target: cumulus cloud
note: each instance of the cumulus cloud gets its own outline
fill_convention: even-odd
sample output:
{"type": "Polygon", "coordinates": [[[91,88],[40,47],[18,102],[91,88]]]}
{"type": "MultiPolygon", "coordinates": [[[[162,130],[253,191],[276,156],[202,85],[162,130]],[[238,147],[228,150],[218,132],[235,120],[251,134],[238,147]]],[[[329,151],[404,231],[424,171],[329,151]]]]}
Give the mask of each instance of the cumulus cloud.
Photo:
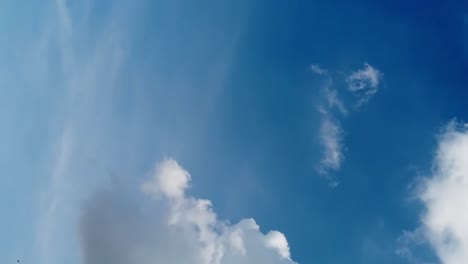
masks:
{"type": "Polygon", "coordinates": [[[190,184],[190,174],[185,170],[174,160],[168,159],[157,164],[151,178],[142,184],[141,190],[144,195],[144,206],[138,207],[133,204],[119,192],[114,190],[100,190],[83,208],[80,228],[84,262],[88,264],[107,263],[123,264],[138,263],[210,264],[265,263],[271,264],[278,263],[295,263],[291,258],[288,242],[283,234],[277,231],[273,231],[263,234],[254,219],[244,219],[233,225],[219,219],[213,209],[211,201],[188,196],[186,192],[190,184]]]}
{"type": "Polygon", "coordinates": [[[438,148],[433,163],[432,175],[423,181],[418,197],[422,202],[425,208],[421,218],[421,226],[414,232],[422,232],[424,238],[433,248],[435,253],[443,264],[453,264],[468,263],[468,125],[458,123],[453,120],[444,130],[439,137],[438,148]]]}
{"type": "Polygon", "coordinates": [[[185,191],[189,185],[189,182],[191,177],[189,173],[185,170],[179,166],[175,160],[168,160],[160,164],[156,168],[155,175],[158,177],[154,177],[152,181],[145,182],[142,186],[143,191],[150,194],[157,194],[165,196],[172,199],[179,199],[183,198],[185,191]]]}
{"type": "Polygon", "coordinates": [[[365,63],[363,68],[356,71],[352,73],[348,76],[346,80],[348,84],[348,90],[353,93],[358,97],[357,106],[361,105],[368,102],[378,90],[378,88],[382,74],[379,70],[373,67],[369,64],[365,63]]]}

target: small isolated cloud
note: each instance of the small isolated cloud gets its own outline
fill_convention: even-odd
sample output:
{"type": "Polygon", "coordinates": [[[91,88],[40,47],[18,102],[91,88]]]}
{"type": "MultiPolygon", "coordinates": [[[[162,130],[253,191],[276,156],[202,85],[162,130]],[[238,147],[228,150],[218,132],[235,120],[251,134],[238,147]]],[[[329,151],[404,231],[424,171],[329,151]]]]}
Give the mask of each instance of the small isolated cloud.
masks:
{"type": "Polygon", "coordinates": [[[143,184],[141,190],[146,196],[154,199],[145,199],[144,206],[140,208],[131,205],[130,199],[115,191],[99,191],[83,208],[81,222],[81,233],[84,263],[91,264],[103,263],[126,264],[138,263],[143,264],[157,263],[192,264],[257,264],[261,263],[276,264],[295,263],[291,258],[288,242],[283,234],[277,231],[273,231],[263,234],[254,219],[244,219],[233,225],[218,219],[213,209],[211,201],[188,196],[186,192],[190,184],[190,174],[185,170],[174,160],[169,159],[157,164],[151,178],[143,184]]]}
{"type": "Polygon", "coordinates": [[[348,76],[346,80],[348,84],[348,90],[356,95],[358,98],[357,106],[361,105],[368,102],[378,90],[379,83],[382,77],[382,73],[378,70],[367,63],[365,63],[364,68],[360,69],[348,76]]]}
{"type": "Polygon", "coordinates": [[[327,70],[322,68],[320,65],[316,64],[312,64],[310,67],[311,71],[319,75],[327,75],[328,73],[328,71],[327,70]]]}
{"type": "Polygon", "coordinates": [[[422,202],[425,207],[421,220],[420,232],[423,232],[424,239],[433,247],[435,253],[443,264],[453,264],[468,263],[468,128],[466,124],[461,124],[454,121],[447,126],[439,137],[438,148],[433,163],[432,175],[425,180],[422,185],[418,197],[422,202]]]}

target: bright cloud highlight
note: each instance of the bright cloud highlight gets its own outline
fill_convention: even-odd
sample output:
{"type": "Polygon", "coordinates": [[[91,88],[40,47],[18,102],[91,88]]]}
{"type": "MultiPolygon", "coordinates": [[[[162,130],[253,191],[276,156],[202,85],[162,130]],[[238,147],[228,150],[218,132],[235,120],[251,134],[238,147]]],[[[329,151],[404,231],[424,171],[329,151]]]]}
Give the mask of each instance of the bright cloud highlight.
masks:
{"type": "Polygon", "coordinates": [[[421,220],[428,240],[435,249],[438,256],[444,264],[453,264],[468,263],[468,129],[467,124],[460,124],[455,122],[451,122],[440,137],[439,144],[434,163],[433,175],[425,182],[423,190],[419,196],[426,208],[425,212],[421,220]]]}
{"type": "Polygon", "coordinates": [[[295,263],[291,258],[288,242],[283,234],[277,231],[271,231],[266,234],[261,232],[259,227],[253,219],[244,219],[233,225],[218,219],[212,207],[211,201],[187,196],[186,191],[190,184],[191,175],[174,160],[168,159],[157,164],[151,178],[142,184],[143,193],[154,198],[144,202],[149,204],[143,209],[132,208],[127,201],[114,191],[100,191],[86,205],[82,213],[81,229],[84,263],[90,264],[99,263],[108,263],[125,264],[135,263],[146,264],[152,263],[185,264],[222,264],[295,263]]]}
{"type": "Polygon", "coordinates": [[[414,263],[421,263],[421,261],[414,261],[415,257],[411,249],[412,247],[422,243],[428,243],[434,250],[435,255],[439,258],[442,264],[453,264],[468,263],[468,124],[463,124],[452,121],[439,136],[438,146],[432,166],[432,174],[422,182],[417,196],[424,205],[425,209],[421,217],[421,224],[414,232],[405,232],[400,240],[405,240],[401,248],[397,250],[397,254],[410,260],[414,263]]]}

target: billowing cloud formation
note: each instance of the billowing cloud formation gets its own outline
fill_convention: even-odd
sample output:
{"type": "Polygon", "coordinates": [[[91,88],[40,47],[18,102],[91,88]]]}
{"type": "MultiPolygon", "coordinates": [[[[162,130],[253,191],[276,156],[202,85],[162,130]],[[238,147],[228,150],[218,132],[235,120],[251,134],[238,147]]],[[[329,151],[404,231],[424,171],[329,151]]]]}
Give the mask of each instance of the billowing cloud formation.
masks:
{"type": "Polygon", "coordinates": [[[105,263],[124,264],[131,264],[135,263],[144,264],[156,263],[179,264],[224,264],[295,263],[291,258],[288,243],[284,235],[276,230],[263,234],[253,219],[243,219],[239,223],[231,225],[218,219],[209,200],[198,199],[186,195],[186,191],[190,183],[190,174],[186,171],[174,160],[169,159],[157,164],[151,179],[142,185],[143,193],[153,198],[145,202],[144,210],[131,206],[128,199],[124,199],[118,193],[111,191],[100,191],[84,207],[81,220],[81,229],[84,263],[89,264],[105,263]]]}
{"type": "Polygon", "coordinates": [[[367,63],[365,63],[364,68],[360,69],[348,76],[346,80],[348,83],[348,90],[354,93],[358,98],[357,106],[361,105],[368,102],[377,91],[381,77],[381,72],[367,63]]]}
{"type": "Polygon", "coordinates": [[[422,229],[425,237],[435,250],[435,252],[443,264],[453,264],[468,263],[468,124],[460,124],[453,121],[449,124],[440,137],[437,151],[433,166],[433,175],[424,182],[419,197],[425,206],[425,211],[422,217],[422,229]]]}
{"type": "Polygon", "coordinates": [[[420,196],[426,207],[426,211],[422,220],[423,224],[427,231],[427,237],[436,250],[437,254],[444,264],[451,264],[468,263],[468,133],[467,126],[451,122],[441,137],[434,165],[434,174],[426,183],[423,191],[420,196]]]}

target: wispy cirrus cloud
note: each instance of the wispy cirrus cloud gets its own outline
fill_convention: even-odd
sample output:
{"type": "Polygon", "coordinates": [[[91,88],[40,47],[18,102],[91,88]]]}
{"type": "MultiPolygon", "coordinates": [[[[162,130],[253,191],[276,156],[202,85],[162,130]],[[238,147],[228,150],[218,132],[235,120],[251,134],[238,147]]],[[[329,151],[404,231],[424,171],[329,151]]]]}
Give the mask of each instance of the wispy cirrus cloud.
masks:
{"type": "Polygon", "coordinates": [[[319,163],[318,167],[318,172],[322,174],[327,176],[330,181],[330,185],[334,187],[338,185],[338,180],[328,174],[331,171],[336,171],[340,169],[342,163],[344,158],[343,149],[344,148],[343,141],[343,131],[340,125],[337,121],[332,119],[328,116],[322,116],[323,120],[321,121],[319,134],[320,140],[323,150],[323,154],[322,158],[319,163]]]}
{"type": "Polygon", "coordinates": [[[348,86],[348,90],[354,94],[357,98],[356,106],[360,106],[368,102],[374,95],[378,90],[379,84],[382,77],[382,73],[378,70],[367,63],[365,63],[363,68],[356,71],[350,74],[346,79],[348,86]]]}
{"type": "MultiPolygon", "coordinates": [[[[76,206],[81,187],[75,184],[72,189],[73,182],[77,183],[79,177],[76,168],[78,163],[86,158],[76,155],[87,140],[96,138],[104,123],[98,120],[109,103],[103,102],[97,103],[98,98],[110,98],[116,80],[121,69],[123,56],[120,42],[117,34],[109,23],[104,23],[96,29],[101,31],[98,37],[90,39],[86,32],[76,30],[75,22],[70,12],[67,1],[63,0],[57,0],[50,3],[49,16],[43,22],[39,45],[32,47],[33,61],[27,70],[29,74],[40,75],[40,81],[35,84],[41,86],[48,86],[51,96],[57,98],[55,103],[56,111],[50,118],[52,143],[46,149],[47,154],[51,153],[50,162],[51,175],[48,186],[45,186],[40,204],[37,239],[40,245],[39,249],[40,263],[60,263],[66,250],[70,251],[74,240],[70,239],[64,241],[62,237],[70,234],[73,224],[72,207],[76,206]],[[94,127],[88,132],[83,134],[83,127],[94,127]]],[[[80,4],[87,8],[87,1],[80,4]]]]}
{"type": "MultiPolygon", "coordinates": [[[[321,174],[326,176],[330,180],[330,184],[333,188],[338,185],[339,181],[329,174],[339,170],[345,158],[344,151],[345,147],[344,138],[344,130],[341,125],[340,119],[348,117],[350,110],[356,107],[348,107],[354,103],[342,101],[338,88],[334,84],[334,78],[331,72],[317,64],[312,64],[309,69],[314,73],[325,78],[325,80],[320,92],[320,101],[316,109],[320,114],[319,140],[323,151],[323,155],[317,166],[317,171],[321,174]]],[[[352,93],[356,96],[358,101],[353,105],[358,107],[368,102],[377,91],[383,74],[378,70],[366,62],[363,68],[352,73],[344,79],[348,85],[345,90],[352,93]]]]}
{"type": "Polygon", "coordinates": [[[311,71],[325,78],[325,82],[321,90],[321,99],[317,109],[321,118],[318,138],[323,151],[322,158],[316,166],[318,172],[326,177],[329,181],[330,186],[335,187],[338,185],[338,181],[330,175],[330,171],[338,171],[344,158],[343,149],[343,132],[339,120],[335,116],[336,114],[347,115],[348,111],[339,97],[337,90],[332,87],[333,81],[328,71],[317,64],[313,64],[310,68],[311,71]]]}
{"type": "Polygon", "coordinates": [[[57,210],[59,210],[62,205],[64,192],[63,187],[66,175],[68,172],[70,160],[72,156],[74,140],[73,137],[73,128],[70,126],[64,129],[56,147],[56,155],[54,169],[52,176],[51,183],[50,196],[48,197],[48,201],[40,222],[40,232],[39,236],[41,251],[41,258],[44,263],[52,263],[53,261],[54,241],[54,237],[57,235],[55,227],[57,223],[57,210]]]}

